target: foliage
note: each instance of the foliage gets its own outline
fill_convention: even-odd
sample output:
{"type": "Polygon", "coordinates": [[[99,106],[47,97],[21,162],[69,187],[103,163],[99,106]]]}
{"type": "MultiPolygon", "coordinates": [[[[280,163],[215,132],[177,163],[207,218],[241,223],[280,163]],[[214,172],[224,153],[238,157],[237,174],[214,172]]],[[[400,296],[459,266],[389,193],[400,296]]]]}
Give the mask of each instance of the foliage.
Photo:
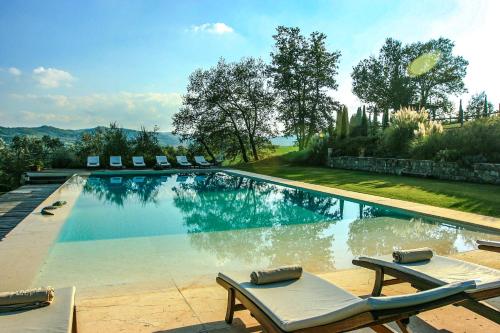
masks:
{"type": "Polygon", "coordinates": [[[138,131],[136,136],[131,141],[131,150],[135,156],[144,156],[145,163],[148,165],[154,165],[156,162],[155,156],[160,155],[162,151],[158,138],[158,127],[154,127],[152,131],[148,131],[145,127],[141,127],[140,131],[138,131]]]}
{"type": "Polygon", "coordinates": [[[279,119],[284,125],[284,135],[294,135],[297,139],[299,150],[305,149],[314,135],[327,127],[329,135],[333,135],[334,125],[333,113],[341,106],[327,94],[328,90],[337,90],[337,83],[335,77],[338,72],[338,63],[341,53],[337,51],[329,52],[326,47],[326,35],[315,31],[307,38],[300,34],[300,28],[294,28],[279,26],[274,36],[275,44],[274,50],[271,54],[271,63],[269,70],[273,80],[273,85],[279,98],[278,103],[278,111],[279,119]]]}
{"type": "Polygon", "coordinates": [[[496,116],[493,117],[483,118],[465,123],[463,127],[459,127],[442,132],[437,131],[414,143],[412,149],[412,157],[420,159],[431,159],[440,161],[457,162],[469,167],[472,163],[481,162],[500,163],[500,123],[500,117],[496,116]]]}
{"type": "Polygon", "coordinates": [[[259,160],[259,151],[266,148],[270,145],[270,138],[275,134],[274,125],[274,97],[264,63],[260,60],[252,58],[247,58],[235,63],[226,63],[222,58],[216,66],[206,70],[199,69],[190,75],[187,90],[181,110],[173,116],[174,133],[180,135],[182,141],[194,141],[199,145],[203,146],[209,155],[214,159],[216,154],[223,154],[227,156],[235,156],[240,154],[245,162],[249,161],[249,150],[255,160],[259,160]]]}
{"type": "Polygon", "coordinates": [[[41,169],[45,166],[50,164],[53,152],[62,148],[62,144],[59,139],[53,139],[47,136],[40,138],[24,136],[15,136],[9,145],[2,144],[0,151],[0,187],[5,190],[15,187],[19,185],[22,174],[27,171],[34,171],[41,169]]]}
{"type": "Polygon", "coordinates": [[[382,128],[385,129],[389,126],[389,112],[386,108],[383,112],[382,124],[382,128]]]}
{"type": "Polygon", "coordinates": [[[360,135],[365,137],[368,136],[368,121],[366,113],[365,107],[363,107],[363,111],[361,119],[360,128],[360,135]]]}
{"type": "Polygon", "coordinates": [[[471,98],[465,110],[465,120],[477,119],[485,115],[485,101],[488,109],[488,113],[493,113],[493,104],[487,101],[487,97],[485,91],[474,94],[471,98]]]}
{"type": "Polygon", "coordinates": [[[377,57],[373,56],[363,60],[354,67],[352,75],[353,83],[353,91],[363,102],[371,104],[379,108],[396,110],[403,106],[417,105],[424,108],[433,110],[432,114],[434,118],[438,109],[443,114],[450,113],[450,103],[446,95],[451,94],[455,95],[466,91],[463,80],[465,76],[468,63],[462,56],[453,56],[454,43],[446,38],[433,39],[423,43],[419,42],[404,45],[399,41],[389,38],[382,47],[377,57]]]}
{"type": "Polygon", "coordinates": [[[460,125],[463,126],[464,122],[464,111],[462,105],[462,101],[460,98],[459,107],[458,116],[460,125]]]}
{"type": "Polygon", "coordinates": [[[350,137],[343,140],[338,140],[333,143],[332,147],[334,156],[355,156],[357,157],[374,156],[378,148],[378,142],[379,138],[375,136],[360,136],[356,137],[350,137]]]}
{"type": "Polygon", "coordinates": [[[411,59],[410,53],[408,47],[403,45],[400,41],[388,38],[382,47],[377,57],[372,56],[359,62],[354,68],[352,73],[353,87],[354,94],[362,101],[376,106],[381,109],[391,109],[395,110],[402,106],[407,106],[411,104],[414,93],[414,86],[411,79],[406,73],[407,66],[411,59]]]}
{"type": "Polygon", "coordinates": [[[349,134],[349,126],[348,111],[346,106],[344,106],[341,113],[340,128],[338,135],[339,138],[342,139],[346,138],[349,134]]]}
{"type": "Polygon", "coordinates": [[[418,112],[411,108],[402,107],[400,111],[396,112],[393,116],[389,127],[383,132],[382,143],[383,154],[388,156],[405,157],[409,156],[410,143],[415,137],[420,125],[428,123],[428,113],[423,109],[418,112]]]}
{"type": "Polygon", "coordinates": [[[362,108],[358,106],[357,112],[351,116],[349,123],[350,125],[349,132],[351,137],[359,136],[360,134],[360,129],[362,114],[362,108]]]}

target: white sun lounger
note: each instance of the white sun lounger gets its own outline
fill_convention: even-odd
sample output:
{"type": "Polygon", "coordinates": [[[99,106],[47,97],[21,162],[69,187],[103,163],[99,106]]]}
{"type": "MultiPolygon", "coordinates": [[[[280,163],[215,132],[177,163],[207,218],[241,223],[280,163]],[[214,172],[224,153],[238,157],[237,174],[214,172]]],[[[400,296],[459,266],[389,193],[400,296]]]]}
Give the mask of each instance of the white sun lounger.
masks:
{"type": "Polygon", "coordinates": [[[208,167],[212,166],[212,163],[210,163],[203,157],[205,156],[194,156],[194,159],[197,165],[199,165],[201,167],[208,167]]]}
{"type": "Polygon", "coordinates": [[[121,156],[110,156],[110,159],[109,164],[111,168],[123,168],[122,159],[121,161],[121,156]]]}
{"type": "Polygon", "coordinates": [[[133,156],[132,158],[133,166],[136,167],[146,167],[143,156],[133,156]]]}
{"type": "Polygon", "coordinates": [[[478,279],[477,288],[469,293],[469,300],[460,305],[485,317],[495,322],[500,324],[500,271],[495,269],[464,261],[457,259],[436,255],[429,260],[401,264],[394,262],[392,256],[387,255],[374,258],[370,257],[357,257],[353,260],[353,264],[362,267],[375,271],[376,275],[375,282],[372,293],[373,297],[381,294],[383,286],[408,282],[415,288],[419,290],[425,290],[451,283],[474,279],[478,279]],[[385,274],[395,279],[384,279],[385,274]]]}
{"type": "Polygon", "coordinates": [[[162,168],[171,167],[171,165],[168,160],[166,156],[162,155],[160,156],[156,156],[156,160],[157,166],[162,168]]]}
{"type": "Polygon", "coordinates": [[[183,167],[192,167],[192,164],[188,161],[186,156],[176,156],[176,160],[179,165],[183,167]]]}
{"type": "Polygon", "coordinates": [[[467,291],[475,288],[475,281],[460,282],[425,291],[415,294],[385,297],[370,297],[362,299],[335,285],[312,274],[304,273],[300,279],[257,285],[250,282],[250,274],[237,273],[227,274],[220,273],[215,281],[228,291],[228,302],[226,314],[226,323],[232,323],[234,311],[249,310],[266,332],[280,333],[285,332],[344,332],[367,327],[373,327],[376,332],[397,332],[381,325],[391,322],[397,322],[398,326],[406,328],[408,322],[408,318],[421,312],[460,302],[467,298],[467,291]],[[240,304],[234,303],[237,298],[240,304]]]}
{"type": "Polygon", "coordinates": [[[100,166],[99,156],[88,156],[87,161],[87,167],[90,168],[96,168],[100,166]]]}
{"type": "Polygon", "coordinates": [[[55,289],[55,297],[51,304],[47,306],[29,310],[14,312],[4,312],[0,313],[0,332],[11,333],[26,333],[24,332],[41,333],[51,332],[58,333],[66,333],[77,332],[76,324],[75,301],[75,287],[55,289]]]}

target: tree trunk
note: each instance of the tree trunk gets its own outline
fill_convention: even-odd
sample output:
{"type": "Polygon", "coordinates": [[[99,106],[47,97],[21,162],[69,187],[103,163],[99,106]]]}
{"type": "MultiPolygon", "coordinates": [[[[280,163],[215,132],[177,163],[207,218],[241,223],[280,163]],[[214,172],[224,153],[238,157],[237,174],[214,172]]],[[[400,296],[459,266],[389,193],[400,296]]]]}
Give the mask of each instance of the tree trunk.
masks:
{"type": "Polygon", "coordinates": [[[215,163],[216,159],[210,148],[208,146],[203,139],[199,139],[199,141],[203,146],[208,154],[212,160],[213,162],[214,160],[215,163]]]}

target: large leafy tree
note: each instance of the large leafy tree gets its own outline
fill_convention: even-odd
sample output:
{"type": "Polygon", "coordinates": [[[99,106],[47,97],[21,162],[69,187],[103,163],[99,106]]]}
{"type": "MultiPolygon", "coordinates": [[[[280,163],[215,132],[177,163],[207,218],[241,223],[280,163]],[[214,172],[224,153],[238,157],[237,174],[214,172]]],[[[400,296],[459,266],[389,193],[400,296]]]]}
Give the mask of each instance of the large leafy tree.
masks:
{"type": "Polygon", "coordinates": [[[353,69],[352,75],[353,85],[353,92],[363,102],[374,105],[380,109],[391,109],[396,110],[401,106],[405,106],[411,103],[414,92],[414,85],[411,79],[406,72],[408,64],[410,60],[410,53],[407,46],[405,46],[399,41],[389,38],[381,48],[378,56],[372,56],[359,62],[353,69]]]}
{"type": "Polygon", "coordinates": [[[428,108],[429,104],[436,103],[443,103],[447,95],[456,95],[467,91],[463,80],[466,74],[468,63],[462,56],[453,55],[454,44],[451,40],[444,38],[430,40],[424,43],[419,42],[410,44],[408,48],[411,53],[411,62],[408,66],[408,73],[415,85],[415,95],[420,108],[428,108]]]}
{"type": "Polygon", "coordinates": [[[284,125],[284,135],[295,135],[300,151],[306,147],[314,135],[325,128],[333,135],[334,127],[334,113],[340,109],[340,105],[328,95],[328,91],[337,89],[337,83],[335,77],[337,75],[340,52],[336,51],[331,52],[326,49],[326,35],[315,31],[307,38],[302,35],[299,28],[279,26],[274,36],[275,46],[271,55],[272,61],[269,67],[273,79],[274,87],[279,97],[278,110],[279,118],[284,125]]]}
{"type": "Polygon", "coordinates": [[[430,109],[433,117],[437,115],[447,115],[452,111],[450,106],[449,95],[456,95],[466,91],[463,80],[465,76],[468,63],[464,58],[453,54],[454,43],[446,38],[433,39],[426,42],[420,42],[404,45],[399,41],[388,38],[377,56],[371,56],[354,67],[352,74],[354,94],[364,102],[383,110],[388,109],[396,110],[403,106],[415,105],[419,108],[430,109]]]}
{"type": "Polygon", "coordinates": [[[237,151],[245,162],[249,162],[249,151],[255,160],[259,159],[259,150],[269,145],[269,140],[274,134],[274,98],[266,71],[266,67],[260,59],[247,58],[235,63],[228,63],[222,59],[213,67],[207,70],[198,70],[191,74],[181,110],[174,117],[174,133],[180,135],[182,140],[195,142],[202,146],[213,159],[216,154],[234,155],[237,151]]]}
{"type": "Polygon", "coordinates": [[[485,111],[485,101],[486,103],[486,107],[489,111],[489,113],[493,112],[493,104],[487,101],[486,91],[482,91],[473,95],[472,96],[465,110],[464,118],[467,120],[473,119],[477,119],[484,116],[485,111]]]}

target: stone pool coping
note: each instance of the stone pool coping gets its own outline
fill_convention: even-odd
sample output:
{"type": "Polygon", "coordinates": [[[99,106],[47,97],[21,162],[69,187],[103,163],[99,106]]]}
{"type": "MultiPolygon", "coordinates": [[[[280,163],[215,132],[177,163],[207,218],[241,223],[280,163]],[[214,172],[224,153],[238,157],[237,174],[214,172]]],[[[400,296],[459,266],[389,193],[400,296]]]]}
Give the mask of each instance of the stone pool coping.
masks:
{"type": "Polygon", "coordinates": [[[233,169],[221,168],[212,168],[210,169],[171,169],[158,171],[149,169],[143,170],[102,170],[90,172],[85,170],[78,171],[47,198],[9,233],[0,243],[0,267],[8,268],[0,270],[0,291],[29,288],[43,263],[62,226],[70,213],[81,191],[81,187],[76,182],[86,176],[93,175],[148,175],[157,174],[223,172],[230,174],[244,176],[290,187],[329,194],[350,200],[368,203],[417,214],[432,218],[443,219],[456,224],[462,224],[496,232],[500,232],[500,219],[481,215],[382,197],[286,179],[233,169]],[[65,200],[68,204],[57,210],[55,216],[41,216],[40,209],[58,200],[65,200]]]}

